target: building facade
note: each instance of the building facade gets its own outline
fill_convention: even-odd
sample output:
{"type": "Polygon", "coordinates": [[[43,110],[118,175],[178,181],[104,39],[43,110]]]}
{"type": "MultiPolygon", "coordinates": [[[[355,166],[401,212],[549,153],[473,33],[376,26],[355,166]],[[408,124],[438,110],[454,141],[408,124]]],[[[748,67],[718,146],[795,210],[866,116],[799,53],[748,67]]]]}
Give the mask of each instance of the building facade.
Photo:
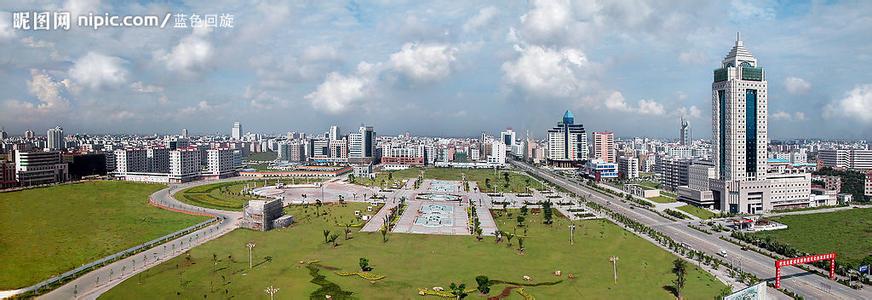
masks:
{"type": "Polygon", "coordinates": [[[582,124],[575,124],[573,114],[567,110],[562,119],[556,126],[548,131],[547,160],[549,164],[556,167],[567,168],[580,165],[583,160],[587,159],[588,155],[588,145],[586,132],[582,124]]]}
{"type": "Polygon", "coordinates": [[[639,177],[639,162],[637,158],[631,157],[621,156],[618,160],[618,169],[619,177],[623,179],[634,179],[639,177]]]}
{"type": "Polygon", "coordinates": [[[616,161],[614,134],[613,132],[594,132],[592,136],[593,142],[593,154],[592,159],[598,159],[610,163],[615,163],[616,161]]]}
{"type": "Polygon", "coordinates": [[[68,180],[68,169],[67,164],[63,162],[63,158],[61,152],[57,151],[39,152],[25,152],[15,151],[15,178],[20,186],[28,186],[64,182],[68,180]]]}

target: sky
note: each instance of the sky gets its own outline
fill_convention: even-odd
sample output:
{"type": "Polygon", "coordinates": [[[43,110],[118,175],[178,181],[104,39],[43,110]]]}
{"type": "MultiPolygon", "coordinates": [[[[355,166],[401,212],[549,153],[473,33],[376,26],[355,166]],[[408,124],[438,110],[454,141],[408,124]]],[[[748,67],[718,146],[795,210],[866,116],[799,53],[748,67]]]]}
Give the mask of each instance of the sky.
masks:
{"type": "Polygon", "coordinates": [[[872,138],[872,1],[617,1],[387,1],[122,1],[72,0],[68,1],[0,1],[0,126],[15,136],[29,129],[40,133],[59,124],[69,133],[177,133],[184,127],[194,134],[229,133],[234,120],[242,122],[245,131],[268,133],[295,131],[321,133],[334,123],[347,132],[364,123],[389,136],[405,132],[427,136],[476,136],[483,131],[495,134],[507,127],[540,138],[570,109],[588,131],[614,131],[617,135],[677,138],[680,115],[689,118],[695,139],[711,137],[711,75],[734,44],[737,32],[765,70],[769,85],[769,139],[808,138],[872,138]],[[233,15],[233,27],[191,28],[168,28],[82,28],[75,24],[76,16],[90,13],[118,15],[225,14],[233,15]],[[13,12],[68,11],[74,16],[70,30],[33,31],[14,28],[13,12]]]}

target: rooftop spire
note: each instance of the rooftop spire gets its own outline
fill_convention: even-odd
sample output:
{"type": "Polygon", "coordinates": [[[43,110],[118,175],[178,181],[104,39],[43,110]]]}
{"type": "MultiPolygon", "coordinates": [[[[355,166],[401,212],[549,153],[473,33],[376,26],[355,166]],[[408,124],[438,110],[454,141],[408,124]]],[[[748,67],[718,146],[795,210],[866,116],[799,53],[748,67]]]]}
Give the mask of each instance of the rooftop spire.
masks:
{"type": "Polygon", "coordinates": [[[736,45],[738,46],[742,46],[743,44],[742,40],[741,42],[741,37],[740,32],[737,31],[736,41],[736,45]]]}

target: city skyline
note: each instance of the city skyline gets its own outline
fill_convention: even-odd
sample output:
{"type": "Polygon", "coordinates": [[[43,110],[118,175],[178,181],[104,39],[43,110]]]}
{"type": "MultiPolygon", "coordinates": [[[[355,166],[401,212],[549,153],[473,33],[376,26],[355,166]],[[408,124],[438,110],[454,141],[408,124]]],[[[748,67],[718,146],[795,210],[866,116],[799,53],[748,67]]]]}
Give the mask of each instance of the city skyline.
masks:
{"type": "Polygon", "coordinates": [[[675,5],[602,3],[594,4],[535,1],[530,3],[420,4],[324,7],[332,4],[263,4],[247,8],[226,8],[236,14],[235,28],[204,32],[187,29],[76,29],[60,32],[35,32],[12,29],[10,12],[25,10],[103,11],[129,14],[161,11],[196,12],[206,9],[193,4],[100,4],[80,7],[74,1],[37,6],[0,6],[0,49],[9,58],[3,63],[0,124],[15,136],[29,129],[40,132],[60,124],[70,133],[176,133],[184,127],[196,134],[225,133],[228,124],[239,120],[249,132],[277,133],[290,130],[319,132],[334,124],[347,129],[366,122],[391,135],[408,131],[427,136],[477,136],[481,131],[496,132],[507,127],[530,131],[539,140],[556,117],[568,108],[591,131],[614,131],[617,137],[640,136],[674,139],[677,120],[685,115],[699,138],[710,138],[707,88],[711,65],[723,58],[730,37],[740,30],[752,53],[776,67],[767,70],[772,94],[770,139],[814,138],[861,139],[872,138],[871,87],[862,74],[872,42],[854,38],[869,30],[870,24],[849,21],[869,3],[793,3],[789,5],[736,1],[729,3],[696,3],[675,5]],[[561,16],[544,18],[549,8],[562,8],[561,16]],[[95,42],[107,45],[98,50],[88,47],[95,42]],[[704,17],[728,11],[721,19],[704,17]],[[622,15],[637,16],[618,23],[622,15]],[[618,22],[606,29],[602,22],[618,22]],[[448,8],[433,11],[432,4],[448,8]]]}

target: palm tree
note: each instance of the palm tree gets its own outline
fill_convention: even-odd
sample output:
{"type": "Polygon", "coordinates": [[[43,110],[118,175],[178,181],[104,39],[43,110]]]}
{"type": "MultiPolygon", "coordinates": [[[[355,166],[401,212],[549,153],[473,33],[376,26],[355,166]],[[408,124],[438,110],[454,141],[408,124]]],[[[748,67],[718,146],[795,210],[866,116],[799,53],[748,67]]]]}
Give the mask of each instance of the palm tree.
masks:
{"type": "Polygon", "coordinates": [[[518,247],[519,252],[523,253],[525,249],[523,242],[525,240],[521,237],[518,237],[518,243],[519,249],[518,247]]]}
{"type": "Polygon", "coordinates": [[[330,235],[329,240],[332,244],[334,248],[337,246],[337,240],[339,236],[339,234],[338,233],[334,233],[330,235]]]}
{"type": "Polygon", "coordinates": [[[682,299],[681,291],[685,285],[686,279],[686,274],[687,270],[685,261],[679,258],[678,258],[673,261],[673,267],[672,272],[678,277],[673,281],[674,285],[674,289],[678,298],[682,299]]]}
{"type": "Polygon", "coordinates": [[[351,233],[350,226],[353,225],[349,222],[350,223],[345,223],[344,238],[346,240],[350,239],[349,238],[349,234],[351,233]]]}
{"type": "Polygon", "coordinates": [[[328,240],[330,234],[330,230],[326,229],[325,228],[322,232],[324,236],[325,240],[325,244],[326,243],[330,242],[328,240]]]}
{"type": "Polygon", "coordinates": [[[504,233],[507,240],[507,246],[510,247],[512,246],[511,240],[515,235],[514,233],[510,233],[506,232],[507,233],[504,233]]]}

